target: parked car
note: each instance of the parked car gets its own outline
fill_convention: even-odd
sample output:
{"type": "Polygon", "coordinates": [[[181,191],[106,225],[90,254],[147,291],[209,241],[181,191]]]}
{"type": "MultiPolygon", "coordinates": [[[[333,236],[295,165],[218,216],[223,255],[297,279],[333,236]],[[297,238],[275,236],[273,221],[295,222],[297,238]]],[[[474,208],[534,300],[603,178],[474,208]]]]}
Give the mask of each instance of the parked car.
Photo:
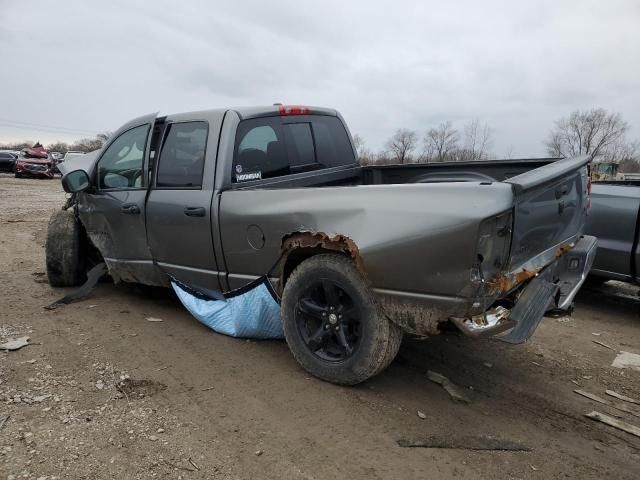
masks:
{"type": "Polygon", "coordinates": [[[18,158],[15,165],[15,176],[19,178],[27,176],[53,178],[55,171],[54,161],[49,158],[39,158],[24,156],[18,158]]]}
{"type": "Polygon", "coordinates": [[[596,182],[592,184],[591,205],[585,229],[588,234],[597,236],[599,240],[598,251],[590,275],[590,280],[595,283],[610,280],[616,280],[634,283],[640,283],[640,248],[639,244],[640,232],[640,181],[636,180],[629,181],[612,181],[596,182]]]}
{"type": "Polygon", "coordinates": [[[64,154],[65,155],[59,154],[56,156],[51,155],[54,160],[54,171],[57,175],[61,173],[60,167],[62,163],[76,157],[85,155],[85,153],[83,152],[69,151],[64,154]]]}
{"type": "Polygon", "coordinates": [[[0,172],[10,173],[14,173],[16,161],[18,157],[18,153],[11,151],[0,151],[0,172]]]}
{"type": "Polygon", "coordinates": [[[41,144],[37,143],[32,147],[23,149],[20,153],[20,157],[17,159],[15,167],[15,176],[18,178],[25,176],[53,178],[55,171],[55,161],[49,155],[47,150],[41,144]]]}
{"type": "Polygon", "coordinates": [[[311,374],[335,383],[356,384],[382,371],[396,356],[403,332],[425,336],[438,334],[440,323],[450,320],[469,336],[493,335],[511,330],[504,339],[516,344],[530,337],[548,308],[569,309],[594,257],[596,239],[583,235],[588,198],[587,157],[537,161],[470,162],[359,167],[350,136],[341,116],[333,109],[281,106],[213,110],[157,117],[151,114],[131,121],[117,131],[89,164],[64,174],[62,185],[72,196],[69,209],[56,212],[50,221],[46,249],[48,278],[53,287],[79,284],[91,259],[103,259],[113,280],[167,286],[169,275],[193,290],[235,290],[266,273],[282,254],[279,275],[273,279],[281,296],[281,314],[286,340],[296,360],[311,374]]]}

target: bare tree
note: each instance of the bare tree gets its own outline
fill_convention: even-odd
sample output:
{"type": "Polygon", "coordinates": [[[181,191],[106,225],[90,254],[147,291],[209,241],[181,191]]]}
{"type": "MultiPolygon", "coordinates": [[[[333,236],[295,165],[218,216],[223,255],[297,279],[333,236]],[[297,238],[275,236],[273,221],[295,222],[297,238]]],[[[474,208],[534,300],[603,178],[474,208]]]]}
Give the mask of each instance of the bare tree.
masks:
{"type": "Polygon", "coordinates": [[[505,151],[503,158],[508,160],[514,158],[513,153],[514,147],[513,145],[509,145],[505,151]]]}
{"type": "Polygon", "coordinates": [[[28,148],[33,146],[35,142],[33,141],[25,141],[27,140],[20,142],[12,142],[1,144],[0,145],[0,150],[10,150],[19,151],[25,148],[28,148]]]}
{"type": "Polygon", "coordinates": [[[100,133],[98,133],[95,138],[101,141],[103,145],[110,139],[113,133],[114,132],[109,131],[105,131],[100,133]]]}
{"type": "Polygon", "coordinates": [[[555,123],[555,128],[550,132],[545,144],[549,155],[553,156],[566,157],[586,154],[593,160],[605,157],[619,142],[623,142],[625,134],[628,129],[628,125],[618,113],[610,113],[601,108],[584,111],[574,111],[566,118],[562,118],[555,123]]]}
{"type": "Polygon", "coordinates": [[[417,146],[417,132],[407,129],[402,128],[397,130],[393,136],[389,140],[386,145],[386,149],[389,157],[396,163],[410,163],[413,159],[413,154],[417,146]]]}
{"type": "Polygon", "coordinates": [[[424,139],[424,152],[423,157],[428,161],[435,161],[440,162],[454,159],[454,154],[458,149],[459,133],[452,125],[451,121],[446,121],[433,128],[429,129],[426,133],[424,139]]]}
{"type": "MultiPolygon", "coordinates": [[[[60,152],[66,152],[70,150],[76,150],[85,152],[89,152],[101,148],[108,140],[112,136],[112,132],[106,131],[97,134],[94,138],[83,138],[71,143],[61,142],[59,141],[48,145],[47,148],[49,151],[60,152]]],[[[33,146],[35,142],[31,141],[24,141],[22,142],[17,142],[4,144],[0,144],[0,149],[19,150],[33,146]]]]}
{"type": "Polygon", "coordinates": [[[358,134],[354,134],[352,137],[353,144],[356,150],[358,162],[362,165],[372,164],[375,163],[374,153],[366,147],[364,139],[358,134]]]}
{"type": "Polygon", "coordinates": [[[463,146],[456,155],[458,160],[483,160],[488,158],[490,149],[492,144],[492,137],[493,133],[491,128],[486,124],[481,123],[478,118],[474,118],[464,125],[464,137],[463,146]]]}
{"type": "Polygon", "coordinates": [[[48,151],[52,152],[56,152],[65,153],[69,150],[70,150],[69,145],[68,143],[59,141],[58,142],[52,143],[47,145],[46,147],[48,151]]]}
{"type": "Polygon", "coordinates": [[[619,164],[619,172],[624,173],[631,173],[640,172],[640,142],[636,141],[631,142],[626,142],[620,145],[610,151],[606,160],[613,161],[619,164]]]}

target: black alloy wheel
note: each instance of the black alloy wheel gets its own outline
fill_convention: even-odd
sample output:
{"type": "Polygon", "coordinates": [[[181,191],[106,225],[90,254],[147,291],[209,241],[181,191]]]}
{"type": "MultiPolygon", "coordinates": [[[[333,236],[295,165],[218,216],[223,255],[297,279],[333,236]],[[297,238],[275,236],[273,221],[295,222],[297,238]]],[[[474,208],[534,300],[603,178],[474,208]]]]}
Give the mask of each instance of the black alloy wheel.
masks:
{"type": "Polygon", "coordinates": [[[313,355],[327,362],[341,362],[351,357],[356,351],[359,345],[360,333],[360,308],[343,287],[333,280],[327,279],[320,279],[308,286],[298,301],[295,315],[297,328],[303,341],[313,355]]]}

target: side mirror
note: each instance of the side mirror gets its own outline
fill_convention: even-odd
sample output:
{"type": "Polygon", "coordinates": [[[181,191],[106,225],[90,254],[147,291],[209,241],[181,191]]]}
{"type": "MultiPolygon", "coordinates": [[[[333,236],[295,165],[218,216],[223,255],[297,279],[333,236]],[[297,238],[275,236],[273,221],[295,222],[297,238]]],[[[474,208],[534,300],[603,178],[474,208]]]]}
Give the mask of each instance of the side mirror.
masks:
{"type": "Polygon", "coordinates": [[[64,175],[61,181],[65,192],[70,193],[77,193],[86,190],[90,185],[90,180],[87,174],[84,170],[74,170],[64,175]]]}

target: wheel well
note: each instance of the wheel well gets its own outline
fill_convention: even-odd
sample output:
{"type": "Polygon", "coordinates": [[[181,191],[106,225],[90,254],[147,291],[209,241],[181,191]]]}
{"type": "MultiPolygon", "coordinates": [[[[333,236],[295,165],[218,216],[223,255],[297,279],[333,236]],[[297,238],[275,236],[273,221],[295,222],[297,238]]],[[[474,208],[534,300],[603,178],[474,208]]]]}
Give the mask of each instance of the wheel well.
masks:
{"type": "Polygon", "coordinates": [[[292,250],[287,254],[286,259],[283,265],[281,278],[283,288],[294,269],[308,258],[320,254],[334,253],[332,254],[341,254],[348,257],[346,253],[314,246],[313,248],[297,248],[292,250]]]}
{"type": "Polygon", "coordinates": [[[101,253],[97,247],[93,243],[84,226],[80,220],[76,212],[75,212],[75,220],[79,226],[80,236],[80,253],[85,256],[85,260],[87,265],[87,270],[96,265],[104,261],[101,253]]]}

